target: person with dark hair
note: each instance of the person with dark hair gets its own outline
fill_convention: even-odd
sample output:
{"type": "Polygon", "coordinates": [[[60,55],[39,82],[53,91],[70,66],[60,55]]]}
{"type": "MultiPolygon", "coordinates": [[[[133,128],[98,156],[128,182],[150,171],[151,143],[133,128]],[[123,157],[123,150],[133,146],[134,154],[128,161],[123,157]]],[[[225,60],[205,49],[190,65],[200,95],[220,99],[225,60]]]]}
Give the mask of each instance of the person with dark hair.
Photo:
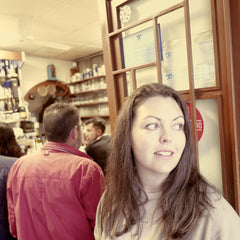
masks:
{"type": "Polygon", "coordinates": [[[11,126],[8,124],[4,122],[0,122],[0,154],[6,156],[13,157],[17,157],[17,158],[23,155],[23,154],[19,145],[16,140],[14,132],[11,126]]]}
{"type": "Polygon", "coordinates": [[[149,239],[154,240],[172,239],[195,240],[238,240],[240,235],[240,218],[231,206],[222,196],[218,190],[204,179],[198,169],[191,132],[191,124],[188,111],[185,103],[177,92],[171,88],[157,83],[140,86],[125,102],[119,114],[113,135],[112,146],[107,165],[105,191],[99,204],[97,212],[95,231],[95,240],[149,239]]]}
{"type": "Polygon", "coordinates": [[[7,177],[10,169],[13,164],[17,159],[18,158],[22,156],[23,154],[19,145],[16,140],[14,132],[11,126],[8,124],[4,122],[0,122],[0,239],[3,240],[9,240],[16,239],[10,234],[9,230],[8,217],[7,204],[6,189],[7,177]]]}
{"type": "Polygon", "coordinates": [[[85,150],[88,155],[93,158],[94,161],[99,164],[105,175],[105,169],[108,156],[110,149],[111,143],[111,139],[110,135],[103,134],[105,133],[106,124],[104,119],[97,117],[95,117],[90,119],[85,122],[85,135],[87,143],[85,150]]]}
{"type": "Polygon", "coordinates": [[[93,231],[95,224],[96,209],[104,187],[104,176],[101,169],[90,157],[78,150],[81,144],[81,121],[78,109],[72,105],[65,103],[58,102],[51,105],[46,108],[43,115],[43,127],[45,132],[46,140],[41,150],[30,155],[23,156],[16,161],[10,170],[7,182],[8,215],[11,234],[21,240],[34,240],[32,239],[57,240],[65,239],[70,240],[84,239],[93,240],[94,238],[93,231]]]}

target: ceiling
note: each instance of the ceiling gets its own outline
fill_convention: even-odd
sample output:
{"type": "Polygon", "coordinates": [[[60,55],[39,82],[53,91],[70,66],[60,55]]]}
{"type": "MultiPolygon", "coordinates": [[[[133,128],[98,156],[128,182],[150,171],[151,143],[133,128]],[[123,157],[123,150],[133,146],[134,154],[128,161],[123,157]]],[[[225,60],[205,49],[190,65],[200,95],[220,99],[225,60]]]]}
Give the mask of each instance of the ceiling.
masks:
{"type": "Polygon", "coordinates": [[[37,1],[33,0],[0,0],[0,50],[19,51],[23,51],[29,55],[73,61],[86,56],[94,54],[102,50],[102,45],[100,25],[98,10],[98,0],[41,0],[37,1]]]}

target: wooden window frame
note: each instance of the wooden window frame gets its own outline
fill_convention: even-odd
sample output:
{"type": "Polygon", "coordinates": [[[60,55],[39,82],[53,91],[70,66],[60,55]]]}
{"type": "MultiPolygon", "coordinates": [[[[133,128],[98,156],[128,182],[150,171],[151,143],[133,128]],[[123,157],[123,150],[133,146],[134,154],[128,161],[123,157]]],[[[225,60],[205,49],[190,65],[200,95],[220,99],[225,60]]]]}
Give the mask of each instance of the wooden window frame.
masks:
{"type": "Polygon", "coordinates": [[[157,21],[158,17],[166,14],[180,8],[184,8],[185,28],[188,64],[189,86],[189,90],[179,92],[182,96],[190,101],[190,108],[192,119],[192,130],[196,151],[198,154],[196,123],[196,118],[195,103],[197,99],[217,98],[218,104],[219,129],[220,137],[223,186],[223,192],[224,196],[235,208],[240,213],[240,182],[239,155],[240,129],[235,135],[237,118],[240,120],[239,112],[236,111],[236,99],[233,99],[234,84],[232,83],[231,64],[232,60],[230,26],[230,15],[228,11],[231,0],[211,0],[212,25],[214,46],[215,67],[216,77],[216,87],[194,89],[191,35],[189,8],[188,0],[186,0],[154,15],[122,28],[118,17],[119,7],[127,3],[131,2],[131,0],[99,0],[99,10],[102,29],[104,62],[106,67],[106,75],[108,90],[108,94],[111,126],[113,131],[118,112],[127,94],[126,78],[123,73],[130,72],[132,77],[132,86],[136,89],[136,70],[142,68],[150,66],[157,66],[157,70],[158,82],[162,83],[161,71],[160,50],[158,44],[158,32],[157,21]],[[121,46],[120,40],[122,32],[144,23],[148,21],[152,21],[155,35],[156,62],[140,66],[124,69],[123,66],[121,46]]]}

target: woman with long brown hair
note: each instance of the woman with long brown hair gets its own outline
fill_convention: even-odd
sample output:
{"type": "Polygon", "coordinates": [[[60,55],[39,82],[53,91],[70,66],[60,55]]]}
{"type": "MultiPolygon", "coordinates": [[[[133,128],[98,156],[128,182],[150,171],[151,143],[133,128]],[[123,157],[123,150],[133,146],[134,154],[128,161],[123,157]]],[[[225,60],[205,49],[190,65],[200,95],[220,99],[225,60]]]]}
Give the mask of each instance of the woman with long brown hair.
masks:
{"type": "Polygon", "coordinates": [[[191,132],[191,125],[187,108],[185,103],[177,92],[171,88],[157,83],[145,85],[137,89],[125,102],[118,117],[113,136],[112,149],[108,160],[106,178],[106,188],[98,208],[94,239],[99,240],[147,239],[152,240],[170,239],[207,240],[225,240],[229,239],[236,240],[240,237],[240,218],[229,204],[221,195],[216,188],[209,184],[199,172],[196,162],[196,157],[191,132]]]}

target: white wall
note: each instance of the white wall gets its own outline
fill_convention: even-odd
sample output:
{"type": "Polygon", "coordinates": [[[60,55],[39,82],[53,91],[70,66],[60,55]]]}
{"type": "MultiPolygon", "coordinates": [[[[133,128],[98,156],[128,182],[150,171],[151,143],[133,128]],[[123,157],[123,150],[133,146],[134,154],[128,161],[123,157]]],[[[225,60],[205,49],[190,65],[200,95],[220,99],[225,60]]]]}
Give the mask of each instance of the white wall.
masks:
{"type": "Polygon", "coordinates": [[[57,80],[59,80],[67,82],[71,74],[70,70],[72,66],[73,61],[66,61],[62,60],[45,58],[26,55],[26,58],[24,63],[21,69],[21,77],[20,81],[22,93],[23,98],[25,95],[32,87],[41,82],[48,80],[47,70],[47,66],[51,64],[55,66],[57,80]]]}

